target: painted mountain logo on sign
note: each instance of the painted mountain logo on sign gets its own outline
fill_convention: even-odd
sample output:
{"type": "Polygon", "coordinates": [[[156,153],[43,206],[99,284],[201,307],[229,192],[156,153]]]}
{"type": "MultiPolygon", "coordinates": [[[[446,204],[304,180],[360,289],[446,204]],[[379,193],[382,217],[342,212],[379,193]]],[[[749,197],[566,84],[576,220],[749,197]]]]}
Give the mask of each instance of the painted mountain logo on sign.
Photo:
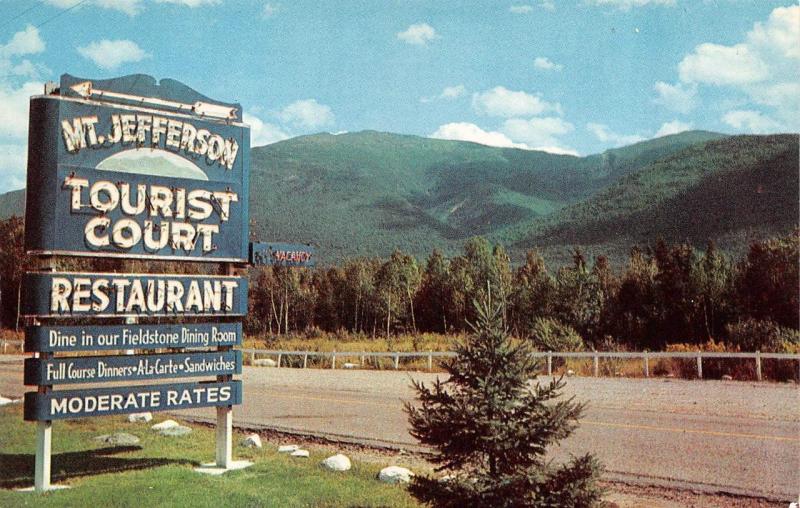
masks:
{"type": "Polygon", "coordinates": [[[101,170],[169,177],[173,177],[207,181],[209,179],[205,172],[192,162],[171,152],[154,148],[137,148],[117,153],[105,159],[98,164],[96,169],[101,170]]]}

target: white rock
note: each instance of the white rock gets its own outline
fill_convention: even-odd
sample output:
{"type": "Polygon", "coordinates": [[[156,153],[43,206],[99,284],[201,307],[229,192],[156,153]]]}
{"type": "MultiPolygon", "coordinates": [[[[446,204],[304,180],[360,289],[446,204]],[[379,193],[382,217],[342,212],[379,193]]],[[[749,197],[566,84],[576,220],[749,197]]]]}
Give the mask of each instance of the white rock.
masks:
{"type": "Polygon", "coordinates": [[[359,365],[357,364],[346,362],[348,363],[345,363],[341,366],[345,369],[354,369],[359,367],[359,365]]]}
{"type": "Polygon", "coordinates": [[[266,358],[268,359],[259,359],[255,360],[252,362],[254,366],[267,367],[276,367],[278,363],[274,360],[270,359],[266,358]]]}
{"type": "Polygon", "coordinates": [[[132,434],[121,432],[110,434],[111,435],[103,435],[95,437],[95,440],[100,441],[113,446],[131,446],[139,444],[140,439],[132,434]]]}
{"type": "Polygon", "coordinates": [[[151,413],[146,412],[144,413],[135,413],[129,414],[127,419],[131,423],[146,423],[150,422],[153,418],[151,413]]]}
{"type": "Polygon", "coordinates": [[[162,436],[173,437],[178,437],[186,435],[191,433],[192,429],[186,426],[178,425],[178,426],[166,428],[158,431],[162,436]]]}
{"type": "Polygon", "coordinates": [[[242,446],[250,448],[262,448],[262,443],[259,434],[251,434],[245,438],[242,442],[242,446]]]}
{"type": "Polygon", "coordinates": [[[566,375],[569,377],[574,376],[575,374],[574,370],[570,369],[568,371],[567,369],[566,375]]]}
{"type": "Polygon", "coordinates": [[[409,469],[397,466],[390,466],[383,469],[379,472],[378,478],[381,482],[391,484],[404,483],[408,483],[414,475],[409,469]]]}
{"type": "Polygon", "coordinates": [[[338,454],[327,458],[321,462],[322,466],[332,471],[346,471],[350,470],[352,466],[350,459],[346,456],[342,454],[338,454]]]}
{"type": "Polygon", "coordinates": [[[293,457],[304,458],[308,458],[310,455],[308,451],[306,450],[298,449],[291,453],[292,458],[293,457]]]}
{"type": "Polygon", "coordinates": [[[299,449],[299,445],[280,445],[278,449],[279,454],[280,453],[290,453],[295,451],[299,449]]]}
{"type": "Polygon", "coordinates": [[[733,379],[732,376],[728,375],[723,375],[722,377],[722,381],[723,380],[729,381],[733,379]]]}
{"type": "Polygon", "coordinates": [[[179,423],[173,420],[169,419],[154,425],[150,428],[153,430],[159,431],[172,428],[180,427],[179,423]]]}
{"type": "Polygon", "coordinates": [[[15,401],[11,399],[0,396],[0,406],[4,406],[5,405],[14,403],[15,401]]]}

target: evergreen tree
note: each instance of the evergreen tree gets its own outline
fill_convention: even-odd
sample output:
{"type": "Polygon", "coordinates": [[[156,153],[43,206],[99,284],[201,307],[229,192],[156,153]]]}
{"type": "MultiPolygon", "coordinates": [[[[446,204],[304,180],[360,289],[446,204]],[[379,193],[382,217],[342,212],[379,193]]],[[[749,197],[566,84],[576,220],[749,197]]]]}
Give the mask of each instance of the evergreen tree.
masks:
{"type": "Polygon", "coordinates": [[[422,501],[438,507],[586,507],[598,504],[602,493],[596,482],[601,468],[595,458],[588,454],[561,465],[554,465],[545,458],[547,448],[569,436],[576,427],[584,407],[571,399],[557,400],[565,384],[561,378],[546,384],[529,385],[529,380],[535,377],[536,366],[527,344],[513,345],[502,322],[502,305],[492,305],[490,294],[482,305],[476,304],[477,323],[472,326],[474,334],[456,346],[457,356],[443,365],[450,376],[444,383],[437,379],[431,388],[414,381],[420,406],[406,404],[413,437],[435,449],[432,459],[437,465],[437,471],[449,473],[446,479],[416,477],[410,491],[422,501]]]}

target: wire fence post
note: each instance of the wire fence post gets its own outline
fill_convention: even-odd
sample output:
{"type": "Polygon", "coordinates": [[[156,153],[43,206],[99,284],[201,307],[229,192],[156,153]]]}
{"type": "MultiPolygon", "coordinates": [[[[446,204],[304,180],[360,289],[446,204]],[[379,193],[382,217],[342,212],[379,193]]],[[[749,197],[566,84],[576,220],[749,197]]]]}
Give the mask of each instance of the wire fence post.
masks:
{"type": "Polygon", "coordinates": [[[331,369],[335,369],[336,367],[336,353],[335,350],[332,354],[332,362],[331,369]]]}
{"type": "Polygon", "coordinates": [[[282,353],[279,353],[277,357],[277,367],[279,368],[281,367],[282,353]]]}
{"type": "Polygon", "coordinates": [[[305,353],[303,357],[303,367],[304,369],[307,368],[308,353],[305,353]]]}
{"type": "Polygon", "coordinates": [[[596,355],[594,355],[593,360],[593,371],[594,377],[599,377],[599,357],[596,355]]]}
{"type": "Polygon", "coordinates": [[[702,356],[698,354],[696,358],[697,371],[697,375],[698,379],[703,379],[702,360],[702,356]]]}
{"type": "Polygon", "coordinates": [[[649,366],[649,357],[647,352],[645,351],[643,355],[644,373],[645,377],[648,378],[650,377],[649,366]]]}
{"type": "Polygon", "coordinates": [[[428,358],[428,371],[432,371],[433,361],[433,356],[431,351],[429,351],[428,358]]]}
{"type": "Polygon", "coordinates": [[[548,376],[552,376],[552,352],[548,350],[547,355],[547,374],[548,376]]]}
{"type": "Polygon", "coordinates": [[[395,353],[394,358],[394,366],[395,370],[398,370],[399,368],[399,354],[395,353]]]}

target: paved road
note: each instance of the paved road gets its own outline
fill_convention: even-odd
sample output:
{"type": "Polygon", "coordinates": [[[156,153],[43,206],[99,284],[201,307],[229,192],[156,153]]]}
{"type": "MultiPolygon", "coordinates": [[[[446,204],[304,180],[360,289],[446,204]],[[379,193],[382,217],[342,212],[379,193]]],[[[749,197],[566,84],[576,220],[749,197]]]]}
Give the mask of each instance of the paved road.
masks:
{"type": "MultiPolygon", "coordinates": [[[[766,495],[788,499],[796,498],[800,490],[800,389],[793,384],[645,379],[571,378],[565,393],[590,404],[579,429],[554,455],[562,456],[590,451],[597,454],[613,477],[650,480],[654,483],[704,485],[713,490],[766,495]]],[[[402,410],[402,401],[414,400],[409,385],[411,377],[430,382],[436,375],[404,372],[279,369],[244,367],[245,404],[235,410],[235,421],[242,425],[268,427],[412,448],[417,444],[408,434],[406,417],[402,410]]],[[[0,364],[0,393],[12,396],[21,394],[21,365],[0,364]]],[[[203,417],[212,417],[212,410],[199,410],[183,413],[203,417]]]]}

